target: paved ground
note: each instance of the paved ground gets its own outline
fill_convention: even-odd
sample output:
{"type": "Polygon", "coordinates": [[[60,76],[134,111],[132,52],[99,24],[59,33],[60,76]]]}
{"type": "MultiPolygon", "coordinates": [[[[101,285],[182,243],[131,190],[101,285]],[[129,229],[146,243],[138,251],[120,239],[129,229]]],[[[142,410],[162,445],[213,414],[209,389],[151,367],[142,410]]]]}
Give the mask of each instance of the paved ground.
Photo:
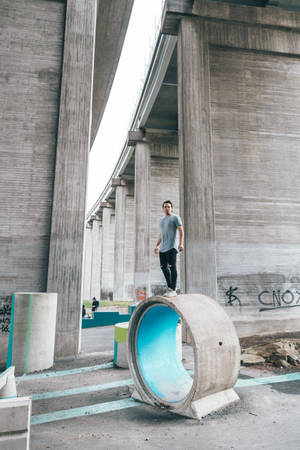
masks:
{"type": "MultiPolygon", "coordinates": [[[[251,450],[255,449],[280,450],[285,449],[300,450],[300,373],[279,377],[287,372],[275,373],[263,370],[241,368],[240,387],[235,388],[241,399],[238,404],[208,416],[200,422],[179,416],[135,402],[129,398],[132,383],[129,371],[113,367],[113,327],[82,329],[82,354],[74,360],[59,361],[52,370],[42,374],[39,378],[22,377],[18,382],[18,395],[33,395],[31,439],[31,450],[54,449],[64,450],[91,449],[123,449],[139,450],[156,449],[251,450]],[[267,384],[252,384],[262,382],[263,378],[267,384]]],[[[184,346],[185,366],[192,369],[192,352],[190,346],[184,346]]]]}

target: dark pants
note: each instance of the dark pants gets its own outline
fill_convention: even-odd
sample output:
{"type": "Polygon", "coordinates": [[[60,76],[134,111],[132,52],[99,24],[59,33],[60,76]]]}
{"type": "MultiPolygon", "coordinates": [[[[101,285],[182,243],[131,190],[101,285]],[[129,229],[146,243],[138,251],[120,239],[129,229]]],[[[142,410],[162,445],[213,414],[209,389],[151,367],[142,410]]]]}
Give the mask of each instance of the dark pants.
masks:
{"type": "Polygon", "coordinates": [[[173,248],[166,252],[161,252],[159,253],[160,261],[161,268],[166,280],[167,284],[168,287],[173,290],[176,290],[177,273],[176,262],[177,251],[173,248]]]}

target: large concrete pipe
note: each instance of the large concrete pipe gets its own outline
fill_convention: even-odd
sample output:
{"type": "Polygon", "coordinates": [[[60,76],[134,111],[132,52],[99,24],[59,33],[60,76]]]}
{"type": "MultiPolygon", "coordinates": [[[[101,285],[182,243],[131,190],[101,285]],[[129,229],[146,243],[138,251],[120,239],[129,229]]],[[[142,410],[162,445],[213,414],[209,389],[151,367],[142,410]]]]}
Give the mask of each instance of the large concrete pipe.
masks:
{"type": "Polygon", "coordinates": [[[135,310],[130,321],[128,333],[128,348],[129,366],[135,385],[134,398],[154,406],[166,408],[175,413],[198,419],[220,408],[231,404],[239,399],[233,388],[237,380],[240,364],[240,348],[238,338],[234,326],[222,307],[214,300],[206,296],[198,294],[185,294],[172,298],[152,297],[141,303],[135,310]],[[176,344],[176,329],[179,318],[183,319],[187,325],[193,347],[194,359],[194,373],[193,377],[186,371],[179,357],[176,344]]]}
{"type": "Polygon", "coordinates": [[[57,293],[13,293],[11,321],[7,359],[7,367],[14,365],[18,375],[46,369],[52,366],[54,362],[54,352],[56,321],[57,301],[57,293]]]}

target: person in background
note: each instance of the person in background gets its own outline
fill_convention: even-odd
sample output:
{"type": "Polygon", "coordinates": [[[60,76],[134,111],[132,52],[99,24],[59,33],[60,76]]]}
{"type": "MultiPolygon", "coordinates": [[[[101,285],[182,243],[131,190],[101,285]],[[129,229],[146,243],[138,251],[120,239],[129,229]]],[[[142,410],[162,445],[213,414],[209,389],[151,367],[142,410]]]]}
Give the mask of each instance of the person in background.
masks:
{"type": "Polygon", "coordinates": [[[95,298],[97,297],[93,297],[92,302],[92,312],[98,311],[97,310],[97,309],[99,305],[99,301],[95,298]]]}

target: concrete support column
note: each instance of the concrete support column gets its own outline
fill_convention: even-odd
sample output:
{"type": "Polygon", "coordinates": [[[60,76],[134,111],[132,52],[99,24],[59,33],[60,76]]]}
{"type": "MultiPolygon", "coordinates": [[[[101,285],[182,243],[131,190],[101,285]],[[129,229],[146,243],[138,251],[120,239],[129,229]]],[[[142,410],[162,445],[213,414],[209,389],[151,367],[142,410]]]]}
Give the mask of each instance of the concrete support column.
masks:
{"type": "Polygon", "coordinates": [[[204,21],[198,18],[184,17],[181,22],[178,40],[178,89],[179,111],[179,148],[180,170],[180,211],[184,222],[185,234],[185,250],[184,254],[181,287],[185,293],[200,293],[216,298],[217,285],[216,264],[216,246],[214,212],[213,172],[211,134],[209,86],[208,36],[204,21]]]}
{"type": "Polygon", "coordinates": [[[136,143],[135,154],[135,239],[135,269],[134,284],[135,300],[143,300],[151,295],[150,288],[150,147],[148,143],[140,141],[136,143]]]}
{"type": "Polygon", "coordinates": [[[91,273],[90,298],[91,300],[95,296],[99,301],[100,297],[100,288],[101,266],[101,261],[102,251],[101,253],[102,241],[101,239],[102,235],[102,222],[99,217],[95,215],[96,216],[92,216],[93,221],[92,224],[92,250],[91,269],[90,267],[91,273]]]}
{"type": "Polygon", "coordinates": [[[114,249],[115,227],[115,217],[114,210],[111,205],[107,202],[101,202],[100,207],[104,208],[103,209],[102,228],[102,247],[101,270],[101,299],[108,299],[112,300],[113,296],[114,270],[114,249]]]}
{"type": "Polygon", "coordinates": [[[91,291],[91,277],[92,255],[92,241],[93,231],[92,226],[90,222],[86,223],[85,236],[84,259],[84,263],[83,286],[83,301],[88,300],[90,299],[91,291]]]}
{"type": "Polygon", "coordinates": [[[127,190],[125,181],[118,178],[112,179],[112,186],[115,186],[116,190],[115,212],[115,229],[114,252],[114,277],[113,300],[125,300],[126,297],[125,292],[125,280],[124,278],[125,262],[126,217],[126,198],[127,190]]]}
{"type": "Polygon", "coordinates": [[[125,231],[125,235],[124,276],[125,294],[127,299],[134,299],[134,270],[135,248],[135,216],[134,187],[134,183],[127,180],[126,210],[125,214],[126,218],[125,231]]]}
{"type": "Polygon", "coordinates": [[[55,178],[53,201],[48,273],[47,292],[58,292],[56,336],[55,357],[72,356],[78,353],[81,325],[81,303],[83,254],[86,190],[88,159],[90,144],[92,88],[94,60],[94,51],[97,1],[93,0],[86,0],[83,7],[83,0],[68,0],[66,10],[65,37],[59,118],[57,142],[55,178]]]}
{"type": "MultiPolygon", "coordinates": [[[[157,130],[154,134],[146,130],[147,139],[151,142],[151,167],[150,190],[150,248],[151,270],[151,290],[153,295],[160,295],[165,293],[167,287],[165,278],[160,267],[159,256],[154,253],[154,249],[160,232],[159,221],[163,217],[162,206],[162,202],[169,199],[173,204],[173,210],[175,214],[179,215],[179,170],[177,134],[167,133],[158,134],[157,130]]],[[[180,288],[180,266],[182,255],[181,253],[177,255],[177,267],[178,273],[177,288],[180,288]]]]}

